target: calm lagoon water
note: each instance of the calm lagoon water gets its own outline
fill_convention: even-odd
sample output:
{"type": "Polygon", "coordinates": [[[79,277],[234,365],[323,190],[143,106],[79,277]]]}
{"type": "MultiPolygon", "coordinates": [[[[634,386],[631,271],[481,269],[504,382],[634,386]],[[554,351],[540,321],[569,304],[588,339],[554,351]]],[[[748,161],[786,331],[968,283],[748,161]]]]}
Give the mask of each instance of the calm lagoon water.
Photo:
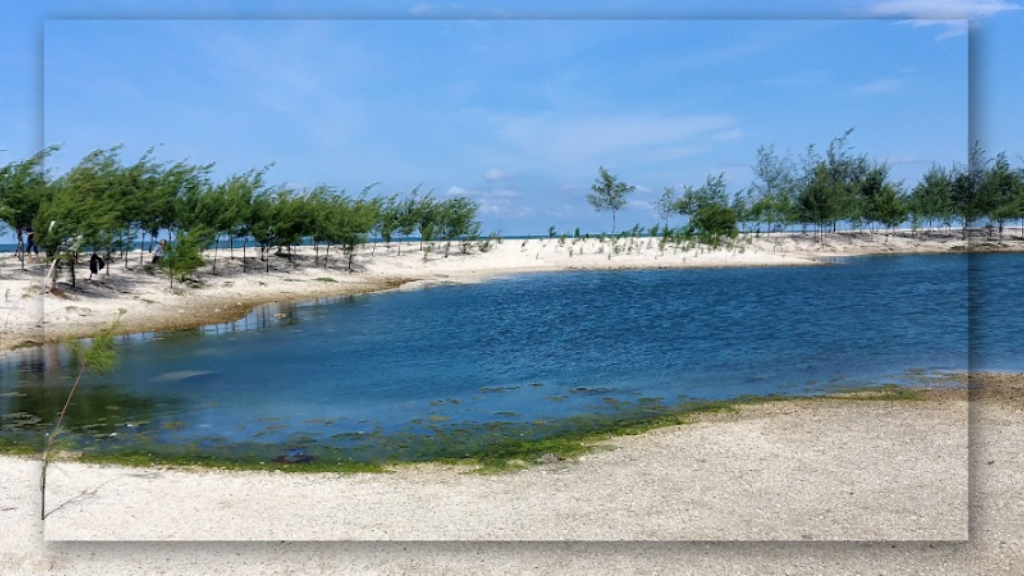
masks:
{"type": "MultiPolygon", "coordinates": [[[[648,414],[691,399],[723,400],[746,395],[805,395],[864,385],[919,384],[923,375],[971,369],[1024,371],[1017,311],[1023,309],[1024,254],[964,254],[846,258],[822,267],[533,273],[488,282],[261,307],[238,322],[182,332],[134,335],[120,340],[121,365],[114,374],[86,378],[68,418],[82,449],[202,454],[262,459],[294,450],[340,458],[425,457],[509,437],[534,437],[627,415],[648,414]]],[[[71,382],[65,352],[50,346],[9,355],[0,373],[1,436],[34,433],[59,410],[71,382]]]]}

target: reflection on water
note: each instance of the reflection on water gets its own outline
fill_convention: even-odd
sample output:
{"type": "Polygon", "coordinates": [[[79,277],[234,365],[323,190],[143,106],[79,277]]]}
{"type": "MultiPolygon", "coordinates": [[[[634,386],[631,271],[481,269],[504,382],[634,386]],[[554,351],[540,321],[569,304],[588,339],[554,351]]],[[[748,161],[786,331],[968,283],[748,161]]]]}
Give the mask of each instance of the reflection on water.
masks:
{"type": "MultiPolygon", "coordinates": [[[[844,258],[839,264],[823,267],[525,274],[480,284],[262,306],[238,321],[176,332],[135,334],[119,338],[120,368],[111,375],[86,377],[69,410],[68,423],[83,449],[221,455],[266,459],[287,450],[334,451],[346,458],[410,457],[445,453],[503,439],[541,436],[561,430],[603,426],[617,419],[657,415],[681,402],[773,394],[799,395],[867,385],[931,383],[935,374],[968,368],[968,257],[963,255],[844,258]]],[[[0,367],[0,436],[34,433],[54,419],[72,383],[67,354],[54,345],[8,353],[0,367]]],[[[1023,369],[1013,338],[985,337],[1001,326],[1022,297],[1010,288],[1024,281],[1022,255],[972,256],[972,330],[980,335],[970,355],[976,369],[1023,369]],[[976,288],[994,282],[1001,288],[979,292],[976,288]]]]}

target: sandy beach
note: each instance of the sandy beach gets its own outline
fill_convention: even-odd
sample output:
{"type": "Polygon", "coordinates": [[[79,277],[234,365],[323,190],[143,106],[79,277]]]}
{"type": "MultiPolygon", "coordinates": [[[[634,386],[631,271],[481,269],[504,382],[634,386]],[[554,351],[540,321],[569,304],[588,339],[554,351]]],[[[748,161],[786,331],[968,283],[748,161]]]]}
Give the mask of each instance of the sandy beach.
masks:
{"type": "MultiPolygon", "coordinates": [[[[612,440],[580,460],[555,462],[508,474],[482,475],[440,466],[403,467],[388,474],[321,475],[114,467],[60,461],[49,468],[49,519],[38,520],[38,460],[0,455],[0,533],[11,535],[0,549],[0,574],[145,573],[338,573],[503,574],[507,573],[840,574],[1019,574],[1024,568],[1024,469],[1018,443],[1024,435],[1024,380],[1018,374],[977,377],[968,391],[933,391],[922,401],[806,400],[746,406],[737,413],[702,417],[695,423],[612,440]]],[[[329,268],[312,268],[312,248],[298,249],[299,264],[274,256],[269,275],[258,261],[249,272],[220,250],[217,271],[200,270],[192,286],[170,288],[167,278],[116,262],[92,281],[81,275],[74,290],[62,282],[54,293],[42,291],[43,266],[21,270],[8,260],[0,270],[5,299],[2,349],[82,335],[106,326],[124,309],[122,331],[159,330],[236,319],[260,303],[481,280],[499,275],[532,271],[727,266],[817,265],[834,257],[881,253],[942,253],[966,249],[958,234],[934,239],[849,233],[819,240],[811,234],[771,235],[731,249],[710,252],[658,247],[657,240],[620,241],[620,252],[597,241],[507,240],[486,253],[423,254],[416,244],[360,250],[351,273],[333,253],[329,268]]],[[[1021,250],[1019,233],[988,245],[990,250],[1021,250]]]]}

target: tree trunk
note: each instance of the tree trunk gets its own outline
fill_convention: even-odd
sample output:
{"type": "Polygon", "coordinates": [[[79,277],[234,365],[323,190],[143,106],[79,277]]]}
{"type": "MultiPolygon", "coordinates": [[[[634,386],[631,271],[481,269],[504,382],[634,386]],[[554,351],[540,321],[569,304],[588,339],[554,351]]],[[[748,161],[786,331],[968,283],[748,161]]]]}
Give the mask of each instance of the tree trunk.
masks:
{"type": "Polygon", "coordinates": [[[143,230],[141,240],[139,244],[140,254],[140,266],[144,265],[145,241],[146,232],[143,230]]]}
{"type": "Polygon", "coordinates": [[[17,231],[17,244],[16,253],[20,254],[20,258],[21,270],[25,271],[25,260],[27,256],[27,246],[23,240],[23,233],[20,227],[17,231]]]}

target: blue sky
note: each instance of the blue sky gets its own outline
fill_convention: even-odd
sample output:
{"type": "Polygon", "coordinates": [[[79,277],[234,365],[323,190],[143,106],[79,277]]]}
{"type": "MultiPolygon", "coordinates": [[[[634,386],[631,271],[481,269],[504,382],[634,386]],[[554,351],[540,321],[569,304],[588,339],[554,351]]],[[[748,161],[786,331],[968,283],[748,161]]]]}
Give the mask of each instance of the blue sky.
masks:
{"type": "Polygon", "coordinates": [[[49,2],[36,7],[4,0],[0,37],[0,163],[26,157],[45,144],[65,144],[50,166],[61,173],[90,151],[123,143],[126,163],[156,144],[158,159],[216,162],[215,179],[274,162],[269,180],[302,188],[325,183],[354,192],[375,181],[381,193],[406,192],[418,184],[442,197],[460,193],[481,201],[484,229],[512,234],[545,233],[548,227],[609,229],[609,218],[587,206],[584,197],[602,164],[639,190],[618,220],[625,225],[657,221],[650,204],[667,185],[701,184],[708,175],[724,172],[731,191],[748,187],[757,146],[771,144],[799,155],[812,142],[820,148],[851,126],[854,150],[891,163],[894,175],[912,185],[931,163],[965,161],[969,138],[980,138],[988,151],[1023,154],[1024,110],[1015,95],[1023,89],[1024,45],[1014,37],[1024,21],[1019,5],[1003,0],[966,0],[817,3],[692,2],[676,8],[651,1],[552,8],[538,2],[467,4],[380,1],[369,8],[342,2],[150,2],[142,9],[129,2],[49,2]]]}

